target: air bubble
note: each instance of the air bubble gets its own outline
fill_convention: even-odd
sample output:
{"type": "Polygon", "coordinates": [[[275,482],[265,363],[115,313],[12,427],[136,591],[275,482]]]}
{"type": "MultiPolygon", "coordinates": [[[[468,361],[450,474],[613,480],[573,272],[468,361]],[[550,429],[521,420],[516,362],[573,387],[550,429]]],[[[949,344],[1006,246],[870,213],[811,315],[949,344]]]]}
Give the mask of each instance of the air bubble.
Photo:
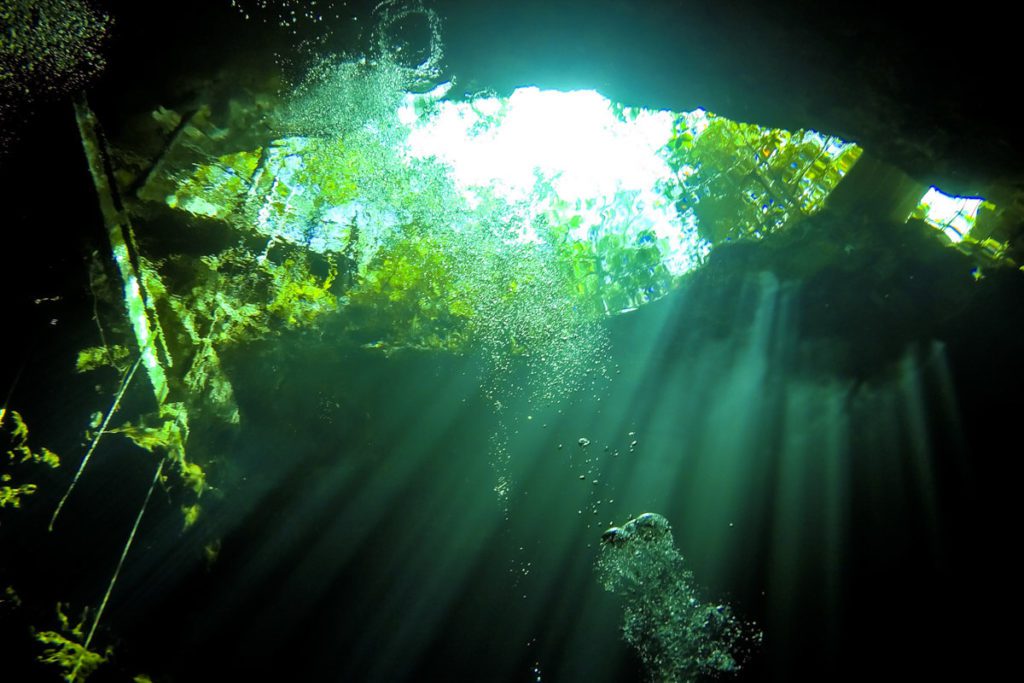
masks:
{"type": "Polygon", "coordinates": [[[761,631],[735,617],[728,605],[700,601],[700,591],[674,544],[670,525],[664,517],[655,513],[645,513],[621,526],[610,528],[603,533],[601,548],[596,565],[598,577],[604,588],[625,597],[623,634],[626,641],[634,648],[652,680],[693,681],[699,677],[739,670],[741,656],[748,645],[760,642],[761,631]]]}

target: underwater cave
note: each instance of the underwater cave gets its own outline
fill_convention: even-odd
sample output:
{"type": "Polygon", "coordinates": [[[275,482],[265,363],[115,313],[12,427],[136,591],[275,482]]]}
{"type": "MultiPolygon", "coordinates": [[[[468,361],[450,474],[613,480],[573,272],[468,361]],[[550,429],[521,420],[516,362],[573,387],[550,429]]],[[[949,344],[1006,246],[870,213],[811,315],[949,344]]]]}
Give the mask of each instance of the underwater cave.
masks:
{"type": "Polygon", "coordinates": [[[5,210],[0,279],[6,305],[0,394],[0,680],[159,683],[219,681],[823,681],[997,677],[1012,636],[995,625],[1020,597],[1002,550],[1015,523],[1013,435],[1022,377],[1024,138],[1008,103],[1016,28],[994,2],[971,7],[976,20],[917,9],[824,8],[814,3],[569,0],[546,2],[218,0],[140,3],[123,0],[0,0],[0,178],[5,210]]]}

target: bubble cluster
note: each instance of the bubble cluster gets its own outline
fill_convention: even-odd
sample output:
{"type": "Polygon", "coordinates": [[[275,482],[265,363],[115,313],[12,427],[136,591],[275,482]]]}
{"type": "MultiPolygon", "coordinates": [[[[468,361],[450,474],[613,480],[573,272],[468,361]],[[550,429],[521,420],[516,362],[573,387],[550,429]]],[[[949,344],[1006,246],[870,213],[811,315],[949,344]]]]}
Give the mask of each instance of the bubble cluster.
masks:
{"type": "MultiPolygon", "coordinates": [[[[470,292],[474,314],[470,322],[472,341],[485,360],[481,386],[484,395],[497,406],[524,398],[531,405],[554,404],[601,378],[608,339],[601,321],[586,316],[574,306],[565,278],[538,245],[513,242],[509,237],[476,223],[449,235],[449,263],[461,287],[470,292]]],[[[500,495],[505,498],[512,487],[507,417],[498,411],[498,434],[505,435],[493,441],[491,457],[501,485],[500,495]]],[[[504,226],[515,225],[514,215],[497,212],[489,216],[492,221],[504,218],[504,226]]]]}
{"type": "Polygon", "coordinates": [[[295,86],[287,99],[287,103],[275,117],[275,123],[282,133],[321,137],[348,136],[359,130],[372,130],[379,134],[397,134],[397,110],[406,92],[407,74],[395,65],[371,63],[364,59],[352,61],[327,55],[319,59],[308,71],[304,79],[295,86]]]}
{"type": "MultiPolygon", "coordinates": [[[[488,363],[483,383],[488,396],[494,400],[526,392],[532,398],[554,400],[582,387],[588,375],[601,375],[598,360],[607,343],[603,326],[592,314],[582,311],[572,295],[574,283],[546,245],[519,241],[523,222],[529,220],[529,208],[497,200],[471,208],[455,187],[447,168],[434,161],[403,157],[403,141],[409,130],[398,120],[398,109],[416,75],[390,62],[350,61],[323,59],[293,93],[272,124],[279,134],[304,136],[337,141],[338,167],[351,164],[352,150],[359,150],[358,194],[362,203],[394,207],[399,220],[387,232],[373,237],[381,250],[403,239],[419,238],[443,255],[438,278],[466,306],[470,336],[488,363]]],[[[371,236],[363,233],[361,242],[371,242],[371,236]]]]}
{"type": "Polygon", "coordinates": [[[111,18],[99,12],[83,0],[0,0],[0,132],[0,136],[9,134],[9,121],[15,117],[17,107],[52,97],[64,95],[82,88],[104,69],[105,61],[101,49],[112,24],[111,18]]]}
{"type": "Polygon", "coordinates": [[[613,527],[604,532],[596,568],[600,582],[606,590],[622,595],[625,599],[623,634],[625,639],[636,651],[652,681],[695,681],[699,676],[737,670],[750,647],[760,641],[761,632],[739,620],[728,605],[702,600],[692,574],[685,566],[683,558],[675,548],[670,525],[664,517],[655,513],[644,513],[620,527],[613,527]]]}
{"type": "MultiPolygon", "coordinates": [[[[496,236],[489,230],[456,236],[470,247],[467,261],[456,264],[461,278],[474,293],[476,313],[472,321],[473,335],[486,357],[488,368],[483,387],[488,396],[496,399],[522,395],[535,404],[552,404],[598,380],[602,375],[602,361],[607,345],[605,329],[600,321],[579,310],[570,294],[571,283],[540,245],[511,242],[512,235],[496,236]]],[[[514,216],[507,215],[506,226],[515,223],[514,216]]],[[[500,220],[503,214],[497,213],[490,220],[500,220]]]]}
{"type": "MultiPolygon", "coordinates": [[[[482,357],[481,389],[501,423],[490,446],[497,477],[496,494],[506,501],[514,487],[510,476],[509,419],[497,406],[555,402],[603,380],[607,343],[603,314],[581,304],[576,277],[565,256],[547,243],[521,239],[536,217],[529,198],[516,202],[481,191],[472,202],[456,188],[451,167],[436,158],[413,156],[408,145],[411,124],[401,116],[410,108],[429,118],[432,102],[444,94],[435,81],[441,53],[438,17],[419,3],[382,2],[374,11],[376,44],[366,56],[321,55],[313,68],[281,97],[282,105],[265,120],[276,141],[248,157],[275,192],[246,194],[239,220],[269,239],[264,256],[276,241],[339,254],[346,272],[340,306],[354,312],[345,324],[361,325],[353,336],[369,348],[444,348],[482,357]],[[419,36],[419,51],[401,42],[419,36]]],[[[230,181],[238,174],[221,167],[206,175],[230,181]]],[[[268,11],[291,4],[259,2],[244,4],[268,11]]]]}
{"type": "MultiPolygon", "coordinates": [[[[469,348],[485,358],[482,391],[492,403],[523,398],[551,403],[598,382],[605,375],[602,363],[608,345],[602,319],[581,305],[571,271],[550,245],[520,239],[535,216],[528,200],[517,203],[493,197],[471,204],[455,187],[451,168],[434,158],[419,158],[409,153],[407,142],[410,130],[399,114],[412,101],[429,109],[430,95],[412,95],[436,87],[443,52],[438,15],[418,1],[384,0],[373,9],[372,45],[365,56],[323,55],[283,99],[285,103],[271,118],[270,127],[281,138],[315,139],[319,168],[337,169],[338,177],[312,179],[309,196],[331,193],[350,203],[333,209],[339,215],[353,203],[343,186],[351,185],[360,207],[381,207],[375,214],[392,216],[394,220],[357,225],[351,242],[359,260],[360,276],[372,270],[371,259],[405,256],[408,269],[421,269],[422,275],[407,275],[406,283],[429,301],[410,322],[445,337],[442,327],[448,319],[463,327],[447,338],[470,338],[469,348]]],[[[284,17],[285,23],[315,19],[338,3],[311,3],[302,10],[296,2],[233,1],[242,13],[284,17]]],[[[500,480],[499,493],[508,492],[508,481],[500,480]]],[[[389,292],[392,301],[405,294],[389,292]]]]}

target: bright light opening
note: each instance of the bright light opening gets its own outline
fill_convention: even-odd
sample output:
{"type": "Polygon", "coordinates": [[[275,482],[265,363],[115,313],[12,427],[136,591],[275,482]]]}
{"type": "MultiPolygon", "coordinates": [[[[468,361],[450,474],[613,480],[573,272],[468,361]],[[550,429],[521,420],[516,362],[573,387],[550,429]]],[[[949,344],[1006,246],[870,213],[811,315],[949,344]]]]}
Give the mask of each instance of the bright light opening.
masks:
{"type": "MultiPolygon", "coordinates": [[[[408,98],[398,117],[410,128],[406,151],[413,158],[434,158],[450,167],[456,186],[473,206],[487,196],[496,196],[511,202],[529,202],[532,215],[540,215],[557,205],[571,207],[581,219],[569,236],[577,241],[593,237],[594,231],[608,226],[609,207],[621,207],[624,195],[629,197],[632,231],[648,230],[669,243],[665,264],[677,276],[693,268],[692,254],[702,251],[692,222],[681,220],[675,209],[656,189],[658,183],[671,178],[671,170],[659,152],[672,137],[674,113],[632,108],[615,108],[609,100],[593,90],[549,91],[529,87],[516,89],[509,98],[485,97],[466,102],[439,101],[420,116],[414,96],[408,98]]],[[[700,110],[691,114],[696,126],[706,115],[700,110]]],[[[520,239],[538,239],[530,227],[520,239]]],[[[427,97],[443,96],[443,89],[427,97]]]]}
{"type": "Polygon", "coordinates": [[[985,200],[981,198],[962,197],[946,195],[933,186],[928,191],[921,200],[913,215],[939,230],[955,244],[960,242],[970,231],[974,227],[979,209],[985,200]]]}

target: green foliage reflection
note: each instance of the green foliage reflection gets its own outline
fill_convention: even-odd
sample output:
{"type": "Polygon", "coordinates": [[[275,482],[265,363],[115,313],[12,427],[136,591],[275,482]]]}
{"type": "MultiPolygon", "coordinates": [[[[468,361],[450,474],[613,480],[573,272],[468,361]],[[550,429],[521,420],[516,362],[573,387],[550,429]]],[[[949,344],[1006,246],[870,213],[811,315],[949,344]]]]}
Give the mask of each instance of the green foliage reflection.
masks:
{"type": "Polygon", "coordinates": [[[811,131],[791,132],[736,122],[707,113],[706,127],[695,126],[692,114],[678,116],[672,137],[663,152],[676,177],[663,184],[662,191],[676,205],[680,215],[692,211],[696,218],[699,234],[714,245],[737,238],[761,238],[821,209],[825,199],[862,153],[860,147],[811,131]]]}

